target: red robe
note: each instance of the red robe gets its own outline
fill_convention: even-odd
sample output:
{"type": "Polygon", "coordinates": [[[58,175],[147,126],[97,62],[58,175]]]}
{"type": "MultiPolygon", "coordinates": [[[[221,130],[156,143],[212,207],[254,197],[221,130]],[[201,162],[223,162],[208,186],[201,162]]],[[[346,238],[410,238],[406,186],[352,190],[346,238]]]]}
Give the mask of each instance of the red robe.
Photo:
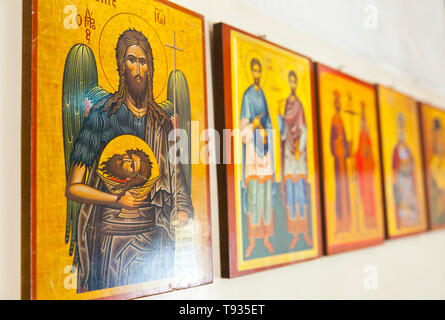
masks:
{"type": "Polygon", "coordinates": [[[304,113],[303,105],[298,97],[293,101],[290,95],[286,101],[285,109],[283,117],[283,129],[286,134],[286,139],[281,141],[280,156],[281,154],[281,165],[282,181],[281,185],[282,189],[283,201],[284,206],[288,205],[287,204],[286,199],[286,190],[285,188],[287,179],[294,179],[297,177],[286,177],[284,173],[285,163],[284,164],[285,154],[285,148],[289,148],[291,153],[295,154],[297,150],[297,144],[300,140],[302,129],[301,131],[301,127],[306,127],[306,121],[304,113]]]}

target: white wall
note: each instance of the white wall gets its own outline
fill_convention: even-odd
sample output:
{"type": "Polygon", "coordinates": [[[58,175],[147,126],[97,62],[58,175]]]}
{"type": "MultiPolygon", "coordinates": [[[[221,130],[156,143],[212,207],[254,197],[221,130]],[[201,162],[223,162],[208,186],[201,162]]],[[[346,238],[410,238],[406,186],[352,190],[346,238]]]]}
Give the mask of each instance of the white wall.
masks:
{"type": "Polygon", "coordinates": [[[411,77],[420,85],[431,88],[445,96],[445,86],[443,82],[443,75],[445,71],[445,61],[443,57],[445,53],[445,0],[420,1],[416,0],[310,0],[279,0],[275,1],[263,0],[242,0],[253,8],[257,7],[263,12],[272,16],[294,27],[309,31],[325,41],[336,45],[351,53],[358,55],[379,66],[394,73],[411,77]]]}
{"type": "Polygon", "coordinates": [[[21,1],[9,0],[0,0],[0,299],[16,299],[20,297],[20,257],[21,253],[20,238],[20,220],[21,210],[20,177],[21,173],[20,168],[21,92],[21,20],[21,1]]]}
{"type": "MultiPolygon", "coordinates": [[[[156,296],[148,299],[287,299],[330,298],[335,299],[350,298],[355,299],[372,298],[420,298],[445,299],[445,231],[437,231],[386,242],[379,246],[332,256],[234,279],[221,279],[220,272],[216,169],[211,167],[211,178],[214,280],[213,284],[156,296]],[[376,290],[366,290],[364,284],[366,266],[373,266],[378,273],[378,286],[376,290]]],[[[378,82],[409,94],[419,99],[445,107],[445,97],[438,94],[441,90],[432,85],[425,85],[433,82],[416,73],[404,68],[399,68],[391,74],[385,67],[385,58],[375,59],[366,55],[366,43],[361,43],[361,51],[348,49],[336,38],[320,33],[316,35],[306,32],[315,26],[325,30],[330,29],[329,20],[318,17],[309,1],[299,3],[299,8],[311,13],[311,27],[306,28],[302,25],[295,25],[283,18],[277,10],[267,13],[252,6],[262,1],[253,0],[178,0],[173,1],[206,16],[209,126],[213,126],[213,100],[211,75],[210,44],[212,24],[221,21],[259,35],[266,35],[267,39],[294,50],[334,67],[342,66],[342,70],[370,82],[378,82]]],[[[0,249],[0,299],[16,299],[20,297],[20,149],[21,1],[11,0],[0,0],[0,155],[0,249]]],[[[394,52],[396,60],[403,61],[406,54],[416,56],[416,48],[409,52],[394,52]]],[[[396,14],[402,1],[392,2],[392,12],[396,14]]],[[[349,7],[338,7],[342,12],[342,19],[347,19],[349,7]]],[[[395,39],[385,39],[381,45],[390,45],[395,39]]],[[[421,60],[411,70],[421,70],[421,60]]],[[[315,5],[330,2],[318,0],[315,5]]],[[[398,26],[393,23],[385,26],[393,28],[398,26]]],[[[443,76],[438,67],[434,72],[443,76]]],[[[412,7],[412,11],[418,11],[418,7],[412,7]]],[[[437,41],[443,44],[443,40],[438,37],[437,41]]],[[[383,1],[373,1],[379,5],[383,1]]],[[[378,31],[385,33],[385,29],[378,31]]]]}

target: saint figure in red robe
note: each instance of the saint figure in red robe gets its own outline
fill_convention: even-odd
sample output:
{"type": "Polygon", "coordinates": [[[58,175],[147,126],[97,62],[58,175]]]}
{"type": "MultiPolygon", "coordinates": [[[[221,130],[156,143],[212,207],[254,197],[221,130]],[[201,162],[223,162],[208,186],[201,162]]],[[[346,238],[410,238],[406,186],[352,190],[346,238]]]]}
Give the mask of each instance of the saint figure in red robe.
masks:
{"type": "Polygon", "coordinates": [[[365,104],[362,100],[361,105],[361,121],[359,137],[358,148],[355,156],[358,178],[360,195],[364,212],[364,221],[367,228],[375,228],[377,225],[376,215],[374,174],[375,164],[372,151],[371,139],[365,113],[365,104]]]}

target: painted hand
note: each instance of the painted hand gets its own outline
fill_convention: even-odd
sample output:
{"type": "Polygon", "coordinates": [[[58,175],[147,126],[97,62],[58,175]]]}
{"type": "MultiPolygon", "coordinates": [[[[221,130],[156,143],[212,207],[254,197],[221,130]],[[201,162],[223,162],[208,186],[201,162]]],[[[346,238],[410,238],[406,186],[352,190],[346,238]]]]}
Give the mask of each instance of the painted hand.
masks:
{"type": "Polygon", "coordinates": [[[144,204],[144,199],[136,199],[128,190],[116,203],[118,207],[123,208],[129,209],[133,209],[138,208],[144,204]]]}
{"type": "Polygon", "coordinates": [[[252,122],[252,128],[254,129],[258,127],[260,127],[260,119],[258,118],[254,118],[254,120],[252,122]]]}

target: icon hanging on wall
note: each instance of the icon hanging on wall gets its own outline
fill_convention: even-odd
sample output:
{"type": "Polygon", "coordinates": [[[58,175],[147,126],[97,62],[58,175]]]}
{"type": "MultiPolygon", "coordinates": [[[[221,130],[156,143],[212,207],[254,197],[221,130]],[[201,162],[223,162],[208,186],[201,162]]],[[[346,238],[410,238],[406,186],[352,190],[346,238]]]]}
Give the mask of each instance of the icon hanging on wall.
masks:
{"type": "Polygon", "coordinates": [[[424,159],[424,167],[427,201],[427,206],[429,213],[429,221],[432,229],[445,228],[445,126],[445,111],[434,106],[422,103],[420,104],[423,153],[424,159]]]}
{"type": "Polygon", "coordinates": [[[215,42],[215,115],[216,123],[223,141],[223,154],[218,172],[220,211],[222,275],[226,277],[233,277],[287,264],[318,257],[321,253],[320,208],[317,143],[312,63],[310,59],[264,40],[224,24],[214,25],[215,42]]]}
{"type": "Polygon", "coordinates": [[[372,85],[320,64],[316,64],[317,76],[319,105],[320,147],[322,158],[323,189],[326,249],[328,254],[336,253],[382,243],[384,239],[384,214],[381,173],[378,123],[375,91],[372,85]]]}
{"type": "Polygon", "coordinates": [[[379,85],[377,87],[379,111],[380,131],[382,138],[382,158],[386,205],[386,220],[388,238],[393,238],[421,232],[427,230],[427,218],[425,206],[424,180],[422,162],[422,154],[419,115],[417,102],[413,99],[390,89],[379,85]]]}
{"type": "Polygon", "coordinates": [[[76,299],[133,298],[212,282],[208,162],[191,162],[192,153],[208,147],[200,143],[199,132],[190,130],[194,122],[204,131],[207,126],[204,26],[202,16],[166,1],[97,1],[75,0],[68,2],[60,0],[50,2],[34,0],[25,5],[30,20],[25,22],[25,29],[32,33],[32,65],[25,68],[32,83],[28,93],[32,93],[32,100],[24,103],[24,112],[30,113],[31,165],[24,165],[24,177],[32,187],[29,193],[24,193],[32,205],[24,205],[24,215],[30,223],[30,268],[23,274],[30,284],[23,294],[34,299],[76,299]]]}

